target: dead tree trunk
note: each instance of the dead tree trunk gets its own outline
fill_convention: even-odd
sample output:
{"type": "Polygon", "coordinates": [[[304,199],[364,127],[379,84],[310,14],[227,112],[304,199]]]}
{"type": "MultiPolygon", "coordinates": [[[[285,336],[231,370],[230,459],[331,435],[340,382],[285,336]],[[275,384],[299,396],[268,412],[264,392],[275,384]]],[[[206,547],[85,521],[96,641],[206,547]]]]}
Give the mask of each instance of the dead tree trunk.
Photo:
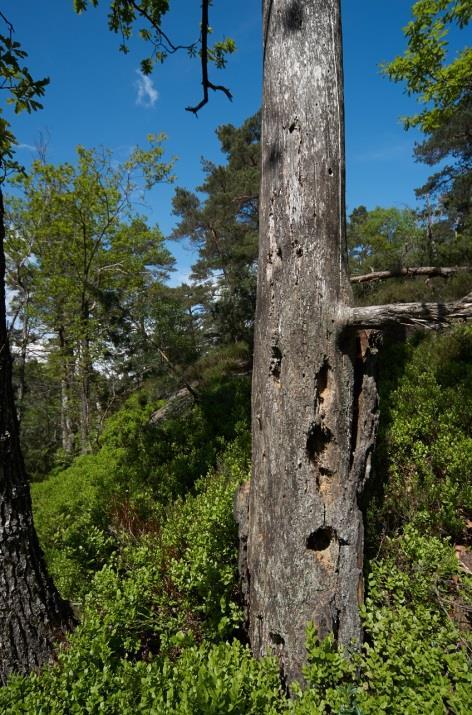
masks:
{"type": "Polygon", "coordinates": [[[12,387],[11,360],[7,334],[5,307],[5,259],[3,247],[5,235],[3,199],[0,189],[0,683],[4,683],[9,674],[13,672],[26,673],[44,663],[51,657],[54,642],[72,623],[72,617],[69,607],[63,602],[48,575],[33,524],[30,493],[19,442],[19,432],[12,387]]]}
{"type": "Polygon", "coordinates": [[[255,655],[278,652],[287,679],[299,676],[304,657],[306,623],[314,620],[321,636],[333,631],[343,644],[361,638],[358,604],[362,590],[363,533],[361,512],[357,504],[357,480],[351,470],[354,445],[355,340],[341,347],[336,342],[336,306],[351,303],[345,240],[343,96],[339,2],[267,0],[264,5],[264,91],[259,272],[256,320],[253,395],[253,478],[250,494],[248,538],[249,609],[250,639],[255,655]]]}
{"type": "Polygon", "coordinates": [[[240,528],[243,592],[246,599],[250,642],[256,656],[277,653],[287,682],[299,677],[305,657],[304,641],[307,622],[314,622],[321,637],[331,632],[344,647],[362,639],[358,606],[363,596],[363,523],[358,498],[369,472],[377,425],[377,396],[372,367],[375,335],[365,331],[410,318],[414,324],[443,325],[472,313],[471,300],[447,306],[393,306],[353,309],[347,262],[345,234],[342,46],[339,0],[263,0],[264,51],[264,99],[262,133],[262,178],[260,200],[260,242],[252,400],[253,476],[249,490],[241,490],[236,510],[240,528]]]}

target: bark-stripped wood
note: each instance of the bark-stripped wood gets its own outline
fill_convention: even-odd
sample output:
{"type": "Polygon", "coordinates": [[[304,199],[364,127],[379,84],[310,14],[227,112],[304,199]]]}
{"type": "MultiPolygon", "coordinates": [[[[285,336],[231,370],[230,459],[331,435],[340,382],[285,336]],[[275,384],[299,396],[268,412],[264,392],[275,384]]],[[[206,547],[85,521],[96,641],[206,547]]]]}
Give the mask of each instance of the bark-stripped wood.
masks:
{"type": "Polygon", "coordinates": [[[252,404],[253,478],[237,495],[234,511],[240,527],[240,565],[250,641],[255,655],[277,654],[287,683],[301,676],[307,622],[314,622],[321,637],[331,632],[342,646],[359,643],[362,635],[358,608],[363,596],[363,522],[358,500],[369,474],[378,421],[378,401],[374,374],[375,336],[365,330],[382,328],[391,323],[441,327],[454,321],[468,319],[472,312],[470,297],[451,305],[413,304],[353,308],[345,236],[343,92],[339,0],[263,0],[264,53],[264,97],[262,131],[262,179],[260,197],[260,241],[252,404]]]}
{"type": "Polygon", "coordinates": [[[472,319],[472,292],[463,298],[452,303],[416,303],[390,304],[351,308],[340,307],[339,325],[343,329],[349,328],[354,329],[381,329],[393,324],[421,327],[429,329],[441,329],[457,323],[468,321],[472,319]]]}
{"type": "Polygon", "coordinates": [[[402,277],[414,277],[418,276],[431,277],[439,277],[448,278],[459,273],[468,272],[472,270],[472,266],[437,267],[431,266],[422,266],[418,267],[409,267],[399,268],[395,270],[376,271],[366,274],[351,276],[350,280],[351,284],[361,284],[375,282],[388,279],[402,277]]]}
{"type": "Polygon", "coordinates": [[[345,241],[343,91],[339,2],[315,0],[265,0],[264,5],[265,50],[259,269],[253,380],[253,478],[250,487],[246,561],[249,635],[254,654],[278,653],[287,682],[300,675],[305,656],[304,643],[307,622],[314,621],[322,637],[332,631],[345,646],[361,637],[358,603],[362,590],[363,526],[357,499],[360,469],[353,468],[352,455],[358,449],[353,434],[354,415],[360,413],[354,402],[364,390],[355,395],[356,336],[351,336],[341,347],[337,342],[336,306],[351,303],[345,241]]]}
{"type": "Polygon", "coordinates": [[[5,235],[3,197],[0,189],[0,683],[4,683],[9,674],[13,672],[26,673],[48,661],[52,655],[54,641],[72,625],[72,615],[68,606],[63,602],[48,575],[33,524],[30,494],[19,442],[18,424],[12,388],[11,357],[8,341],[5,308],[5,259],[3,247],[5,235]]]}

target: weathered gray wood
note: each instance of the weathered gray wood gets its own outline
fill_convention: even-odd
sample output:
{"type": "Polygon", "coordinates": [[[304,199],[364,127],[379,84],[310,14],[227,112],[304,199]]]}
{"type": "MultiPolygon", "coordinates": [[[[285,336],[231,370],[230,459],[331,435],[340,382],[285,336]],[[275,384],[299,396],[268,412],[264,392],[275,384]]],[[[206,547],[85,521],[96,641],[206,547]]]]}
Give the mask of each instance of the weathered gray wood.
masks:
{"type": "Polygon", "coordinates": [[[264,53],[264,92],[262,134],[262,179],[260,197],[260,240],[252,403],[253,475],[247,496],[247,486],[238,493],[234,510],[240,526],[240,564],[250,640],[255,655],[277,654],[287,683],[301,676],[307,622],[314,622],[321,637],[331,632],[340,644],[349,647],[362,639],[358,606],[363,597],[363,522],[357,500],[370,473],[370,459],[375,442],[378,419],[378,401],[373,365],[375,361],[375,336],[364,330],[382,328],[391,323],[436,326],[467,319],[472,312],[471,297],[450,305],[414,304],[353,308],[345,239],[343,104],[340,0],[263,0],[264,53]]]}
{"type": "Polygon", "coordinates": [[[438,267],[430,266],[421,266],[419,267],[405,267],[394,270],[374,271],[368,274],[356,275],[351,276],[350,280],[351,284],[360,284],[374,282],[399,277],[413,277],[417,276],[434,277],[440,277],[447,278],[458,273],[469,272],[472,270],[471,266],[438,267]]]}
{"type": "Polygon", "coordinates": [[[377,388],[377,353],[382,340],[382,334],[377,331],[360,331],[356,338],[357,350],[355,366],[354,393],[354,409],[352,431],[354,436],[351,460],[350,479],[357,484],[358,495],[362,493],[371,473],[372,457],[376,442],[379,419],[379,398],[377,388]]]}
{"type": "Polygon", "coordinates": [[[356,397],[354,387],[355,335],[340,345],[337,340],[337,306],[351,304],[345,242],[343,99],[340,14],[338,0],[264,0],[265,55],[259,269],[253,380],[253,474],[249,498],[247,561],[250,641],[255,654],[278,653],[287,682],[300,675],[305,656],[305,631],[308,621],[314,621],[322,637],[331,631],[345,645],[362,637],[357,604],[362,595],[363,527],[357,496],[360,469],[351,469],[356,446],[353,431],[356,397]]]}
{"type": "Polygon", "coordinates": [[[159,424],[168,419],[174,419],[181,416],[185,411],[195,404],[195,391],[193,387],[191,393],[187,387],[184,387],[169,397],[164,406],[153,412],[150,419],[151,424],[159,424]]]}
{"type": "Polygon", "coordinates": [[[472,319],[472,292],[460,300],[452,303],[415,303],[393,304],[352,308],[340,306],[339,311],[339,324],[341,328],[362,329],[381,329],[393,324],[421,327],[429,329],[441,329],[456,323],[465,322],[472,319]]]}

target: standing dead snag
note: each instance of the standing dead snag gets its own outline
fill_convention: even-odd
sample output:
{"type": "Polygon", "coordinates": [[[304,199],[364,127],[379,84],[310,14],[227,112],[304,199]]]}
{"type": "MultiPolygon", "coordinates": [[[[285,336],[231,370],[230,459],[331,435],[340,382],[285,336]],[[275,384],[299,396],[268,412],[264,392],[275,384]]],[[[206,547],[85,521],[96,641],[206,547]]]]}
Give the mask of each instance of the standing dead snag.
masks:
{"type": "Polygon", "coordinates": [[[363,540],[361,512],[357,504],[357,482],[351,474],[352,463],[356,343],[354,335],[338,346],[336,319],[337,305],[351,305],[351,291],[347,270],[345,233],[343,109],[340,17],[338,2],[269,0],[264,3],[265,51],[259,273],[253,387],[253,478],[250,491],[247,552],[249,633],[255,655],[278,652],[287,681],[298,676],[305,657],[304,642],[307,622],[315,621],[321,636],[333,631],[343,644],[360,638],[358,600],[361,587],[363,540]],[[277,371],[273,370],[274,353],[278,355],[277,371]]]}
{"type": "Polygon", "coordinates": [[[372,367],[376,338],[364,330],[406,320],[407,313],[416,322],[447,323],[446,312],[454,319],[464,319],[472,311],[469,303],[438,307],[415,305],[386,307],[384,313],[377,308],[354,309],[348,272],[345,233],[345,204],[342,52],[339,0],[263,0],[264,51],[264,88],[262,138],[262,178],[260,198],[260,240],[252,403],[253,475],[244,512],[244,493],[239,493],[236,508],[241,530],[241,565],[247,609],[249,637],[255,656],[277,653],[287,682],[299,677],[306,655],[304,645],[307,622],[314,622],[321,637],[331,632],[344,647],[361,640],[361,628],[358,607],[362,599],[363,525],[358,499],[370,471],[370,458],[375,442],[377,422],[377,395],[372,367]]]}

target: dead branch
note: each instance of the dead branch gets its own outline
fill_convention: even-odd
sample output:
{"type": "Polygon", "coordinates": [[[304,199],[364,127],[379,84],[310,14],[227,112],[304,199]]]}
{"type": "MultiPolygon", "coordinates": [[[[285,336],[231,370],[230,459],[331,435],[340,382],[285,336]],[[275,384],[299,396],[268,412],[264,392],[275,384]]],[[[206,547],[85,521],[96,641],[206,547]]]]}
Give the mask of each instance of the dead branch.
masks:
{"type": "Polygon", "coordinates": [[[414,276],[440,277],[447,278],[458,273],[464,272],[468,272],[472,270],[472,266],[438,267],[423,266],[421,267],[412,267],[381,271],[376,271],[366,274],[351,276],[350,280],[351,284],[361,284],[399,277],[416,277],[414,276]]]}
{"type": "Polygon", "coordinates": [[[208,101],[208,90],[221,91],[227,96],[229,100],[232,100],[232,95],[228,88],[221,85],[215,85],[209,80],[208,73],[208,40],[209,18],[208,12],[209,0],[202,0],[201,40],[201,68],[202,76],[203,98],[197,105],[186,107],[186,111],[192,112],[197,117],[198,112],[208,101]]]}
{"type": "Polygon", "coordinates": [[[390,304],[375,306],[358,307],[352,308],[345,306],[341,308],[338,323],[341,331],[348,329],[376,329],[381,330],[390,325],[398,325],[413,326],[436,330],[444,328],[456,323],[465,322],[472,319],[472,292],[458,301],[451,303],[416,303],[390,304]]]}

